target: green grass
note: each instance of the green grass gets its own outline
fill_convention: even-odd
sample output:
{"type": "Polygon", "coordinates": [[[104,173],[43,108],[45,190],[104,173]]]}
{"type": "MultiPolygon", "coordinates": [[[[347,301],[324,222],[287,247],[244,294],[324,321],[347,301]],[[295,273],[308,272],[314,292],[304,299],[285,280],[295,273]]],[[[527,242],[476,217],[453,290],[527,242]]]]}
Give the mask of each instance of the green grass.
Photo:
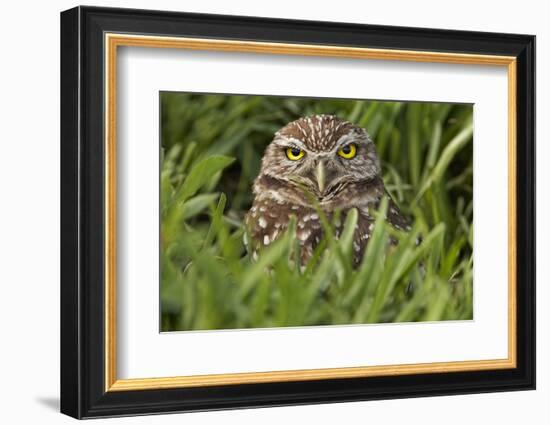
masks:
{"type": "Polygon", "coordinates": [[[335,100],[247,96],[197,95],[162,92],[161,209],[161,326],[163,331],[418,321],[472,319],[472,213],[472,106],[466,105],[335,100]],[[326,238],[303,271],[297,264],[298,247],[292,223],[287,233],[262,252],[257,263],[250,260],[243,243],[243,218],[252,201],[251,185],[259,170],[261,156],[276,130],[291,120],[313,113],[333,113],[365,127],[374,139],[382,164],[384,180],[389,191],[404,213],[412,217],[415,224],[409,233],[400,233],[386,224],[381,210],[366,253],[359,267],[353,268],[351,242],[357,214],[348,214],[342,236],[338,241],[332,237],[331,224],[324,219],[326,238]],[[395,247],[387,243],[391,236],[399,241],[395,247]],[[422,244],[416,245],[417,236],[422,238],[422,244]]]}

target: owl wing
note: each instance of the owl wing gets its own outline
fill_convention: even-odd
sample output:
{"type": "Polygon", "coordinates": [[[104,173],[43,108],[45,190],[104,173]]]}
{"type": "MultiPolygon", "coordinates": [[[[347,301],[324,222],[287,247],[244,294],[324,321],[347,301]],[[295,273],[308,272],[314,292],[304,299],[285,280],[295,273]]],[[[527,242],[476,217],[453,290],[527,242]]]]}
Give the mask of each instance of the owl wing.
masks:
{"type": "MultiPolygon", "coordinates": [[[[387,221],[395,228],[399,230],[407,232],[411,230],[411,220],[401,212],[399,208],[391,196],[385,188],[386,197],[387,195],[389,202],[387,216],[387,221]]],[[[416,245],[420,245],[422,241],[422,236],[418,235],[416,241],[416,245]]]]}
{"type": "MultiPolygon", "coordinates": [[[[375,208],[378,210],[380,203],[385,196],[388,199],[387,220],[392,226],[399,230],[406,231],[410,230],[411,223],[408,217],[403,214],[390,194],[387,190],[381,177],[375,177],[369,184],[367,189],[365,191],[365,197],[368,199],[376,199],[375,203],[375,208]]],[[[375,219],[369,216],[369,219],[373,220],[375,219]]],[[[371,200],[366,202],[372,202],[371,200]]]]}
{"type": "Polygon", "coordinates": [[[247,215],[245,222],[250,240],[247,248],[254,260],[257,258],[258,252],[261,248],[264,248],[272,243],[278,238],[282,236],[288,228],[290,217],[295,217],[296,221],[296,238],[300,246],[300,255],[302,263],[305,264],[312,256],[315,249],[323,237],[323,232],[319,216],[313,208],[301,205],[264,199],[259,201],[255,200],[247,215]]]}
{"type": "Polygon", "coordinates": [[[385,188],[385,193],[389,200],[387,215],[387,221],[394,227],[399,230],[405,231],[409,231],[411,228],[411,224],[410,219],[403,214],[391,196],[385,188]]]}
{"type": "Polygon", "coordinates": [[[245,245],[254,260],[257,259],[258,251],[261,247],[267,246],[284,233],[288,225],[288,210],[285,206],[269,200],[256,201],[256,199],[245,217],[246,234],[245,235],[245,245]]]}

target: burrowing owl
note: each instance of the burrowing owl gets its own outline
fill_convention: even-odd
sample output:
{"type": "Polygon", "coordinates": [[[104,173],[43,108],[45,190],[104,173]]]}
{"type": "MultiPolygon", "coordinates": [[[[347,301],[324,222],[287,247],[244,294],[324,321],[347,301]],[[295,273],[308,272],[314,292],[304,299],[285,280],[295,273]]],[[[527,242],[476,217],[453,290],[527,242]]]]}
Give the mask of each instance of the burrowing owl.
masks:
{"type": "Polygon", "coordinates": [[[283,233],[288,225],[290,217],[294,215],[297,221],[296,234],[301,246],[302,263],[308,262],[315,248],[323,238],[323,229],[317,211],[312,203],[312,197],[317,200],[320,207],[329,220],[333,220],[337,209],[341,212],[341,222],[335,224],[336,237],[338,237],[347,212],[354,208],[358,209],[358,221],[354,236],[353,246],[355,263],[360,262],[373,229],[374,219],[372,212],[377,209],[382,198],[387,195],[390,201],[386,220],[398,229],[405,230],[409,228],[409,223],[388,195],[380,174],[380,163],[372,140],[365,130],[354,124],[332,115],[314,115],[291,122],[278,131],[264,153],[260,172],[254,183],[253,192],[255,196],[252,207],[247,214],[246,223],[251,240],[252,255],[256,258],[259,247],[269,245],[283,233]]]}

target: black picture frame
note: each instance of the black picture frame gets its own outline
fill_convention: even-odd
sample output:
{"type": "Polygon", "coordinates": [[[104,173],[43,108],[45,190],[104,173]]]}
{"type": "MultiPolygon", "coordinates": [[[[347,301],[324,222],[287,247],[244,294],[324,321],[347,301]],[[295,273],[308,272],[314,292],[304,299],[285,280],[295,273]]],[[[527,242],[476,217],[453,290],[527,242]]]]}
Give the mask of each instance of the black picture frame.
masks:
{"type": "Polygon", "coordinates": [[[61,413],[80,418],[288,405],[535,389],[535,37],[530,35],[489,33],[260,18],[90,7],[77,7],[61,13],[61,413]],[[512,369],[288,382],[111,392],[105,391],[104,254],[104,128],[104,36],[105,32],[150,34],[172,36],[374,48],[515,56],[517,60],[517,366],[512,369]]]}

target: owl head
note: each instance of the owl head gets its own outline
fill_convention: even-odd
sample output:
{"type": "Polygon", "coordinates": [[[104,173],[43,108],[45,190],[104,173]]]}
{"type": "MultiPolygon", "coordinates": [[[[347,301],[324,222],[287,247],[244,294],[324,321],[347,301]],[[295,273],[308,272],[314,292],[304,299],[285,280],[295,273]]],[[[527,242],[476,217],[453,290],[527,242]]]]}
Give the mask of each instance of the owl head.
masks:
{"type": "Polygon", "coordinates": [[[298,119],[288,124],[275,133],[273,141],[269,144],[263,157],[260,175],[306,190],[321,200],[332,196],[349,184],[370,180],[380,174],[380,166],[374,145],[366,131],[357,125],[332,115],[315,115],[298,119]]]}

